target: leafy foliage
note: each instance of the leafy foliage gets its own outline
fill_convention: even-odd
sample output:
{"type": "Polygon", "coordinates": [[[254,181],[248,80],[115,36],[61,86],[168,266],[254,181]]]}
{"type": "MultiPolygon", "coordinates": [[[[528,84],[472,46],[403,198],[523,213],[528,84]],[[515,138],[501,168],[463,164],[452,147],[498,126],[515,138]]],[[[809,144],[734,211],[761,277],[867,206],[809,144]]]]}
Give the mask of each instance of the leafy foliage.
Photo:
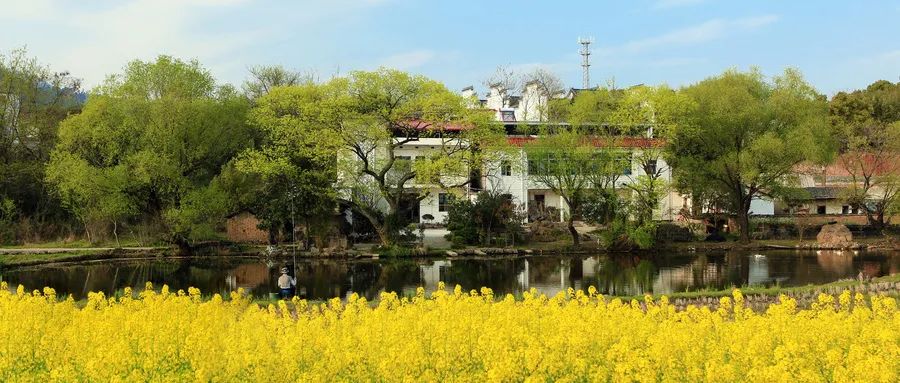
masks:
{"type": "Polygon", "coordinates": [[[284,228],[291,232],[298,229],[292,226],[297,222],[304,224],[309,228],[323,224],[322,218],[331,216],[336,208],[336,194],[333,187],[336,170],[336,158],[339,141],[333,126],[336,111],[323,107],[329,89],[312,83],[307,84],[270,88],[266,94],[256,100],[256,104],[249,114],[249,121],[260,141],[260,146],[245,150],[236,157],[228,175],[229,184],[234,185],[230,190],[238,196],[240,208],[251,211],[260,219],[262,228],[269,230],[271,240],[284,228]]]}
{"type": "Polygon", "coordinates": [[[211,186],[224,164],[254,139],[244,120],[249,103],[229,86],[217,86],[211,75],[195,61],[187,62],[161,55],[153,62],[133,61],[127,65],[123,74],[110,77],[104,84],[92,93],[81,114],[71,116],[60,124],[59,140],[48,166],[47,179],[52,183],[67,207],[87,226],[109,224],[114,228],[120,223],[136,217],[163,217],[171,240],[180,243],[209,237],[208,223],[222,222],[228,206],[220,188],[211,186]],[[226,208],[211,210],[191,201],[216,201],[226,208]],[[199,226],[197,220],[208,220],[199,226]]]}
{"type": "Polygon", "coordinates": [[[446,221],[447,228],[451,233],[448,238],[456,245],[492,245],[497,237],[504,236],[513,240],[521,240],[523,215],[516,207],[508,196],[494,191],[482,191],[477,194],[473,200],[465,198],[456,198],[451,202],[446,221]]]}
{"type": "MultiPolygon", "coordinates": [[[[48,186],[44,180],[44,170],[52,149],[56,143],[58,124],[71,113],[77,113],[80,109],[83,95],[80,89],[80,82],[65,72],[54,72],[28,55],[25,49],[18,49],[5,54],[0,53],[0,200],[9,200],[15,205],[18,212],[15,221],[8,221],[3,230],[10,232],[9,241],[16,241],[18,221],[32,221],[36,223],[38,232],[42,232],[54,222],[67,222],[70,218],[61,208],[59,200],[47,192],[48,186]]],[[[57,235],[61,233],[43,233],[47,235],[57,235]]]]}
{"type": "Polygon", "coordinates": [[[803,80],[798,70],[789,70],[769,83],[758,71],[742,72],[731,70],[683,89],[697,104],[695,124],[685,126],[677,130],[668,148],[668,161],[674,171],[676,187],[685,192],[707,193],[723,198],[722,203],[728,212],[737,215],[742,241],[749,241],[749,211],[751,200],[761,197],[775,198],[786,193],[798,183],[794,167],[807,160],[824,161],[828,154],[824,140],[828,140],[825,99],[803,80]]]}
{"type": "Polygon", "coordinates": [[[866,214],[870,225],[878,229],[885,227],[893,213],[900,211],[900,83],[893,83],[882,80],[872,84],[864,90],[860,90],[849,93],[840,92],[833,97],[829,105],[829,114],[840,152],[837,163],[851,176],[849,186],[843,196],[848,203],[866,214]]]}

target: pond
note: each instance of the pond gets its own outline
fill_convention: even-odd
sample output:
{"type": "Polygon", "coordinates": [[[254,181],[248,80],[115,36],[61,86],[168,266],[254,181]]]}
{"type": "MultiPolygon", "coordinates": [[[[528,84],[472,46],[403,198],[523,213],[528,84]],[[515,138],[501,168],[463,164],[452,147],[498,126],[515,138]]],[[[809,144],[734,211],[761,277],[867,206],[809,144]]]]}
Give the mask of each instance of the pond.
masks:
{"type": "Polygon", "coordinates": [[[296,265],[280,260],[271,265],[256,257],[222,257],[110,261],[0,269],[0,280],[7,282],[12,290],[21,283],[29,291],[47,286],[54,287],[59,295],[71,294],[77,299],[83,299],[88,291],[102,291],[110,295],[127,287],[142,288],[147,280],[157,287],[167,284],[173,291],[197,286],[204,294],[227,293],[240,287],[257,297],[267,297],[276,290],[275,282],[283,265],[296,270],[301,295],[311,299],[345,297],[354,292],[373,300],[381,291],[395,291],[402,294],[413,294],[419,285],[433,291],[441,280],[451,287],[459,284],[467,291],[485,286],[493,289],[496,295],[509,293],[519,294],[532,288],[549,295],[571,288],[584,289],[593,285],[604,294],[633,295],[649,292],[660,294],[699,289],[721,289],[733,286],[762,285],[792,286],[825,283],[859,276],[876,277],[900,272],[900,253],[863,252],[855,256],[849,252],[817,251],[767,251],[687,254],[632,255],[536,256],[481,259],[464,258],[442,259],[391,259],[367,260],[302,259],[296,265]]]}

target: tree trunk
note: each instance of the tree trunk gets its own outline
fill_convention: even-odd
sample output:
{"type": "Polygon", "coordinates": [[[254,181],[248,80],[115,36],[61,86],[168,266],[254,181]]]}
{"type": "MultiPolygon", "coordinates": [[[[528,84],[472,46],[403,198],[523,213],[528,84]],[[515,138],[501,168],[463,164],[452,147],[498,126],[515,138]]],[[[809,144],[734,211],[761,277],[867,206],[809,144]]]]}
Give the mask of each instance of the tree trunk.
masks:
{"type": "Polygon", "coordinates": [[[567,226],[570,233],[572,237],[574,247],[577,248],[580,246],[580,238],[579,234],[575,228],[574,225],[574,216],[570,215],[569,219],[567,221],[567,226]]]}
{"type": "Polygon", "coordinates": [[[738,217],[738,223],[740,231],[740,242],[745,244],[750,243],[750,234],[749,211],[749,207],[740,211],[738,217]]]}
{"type": "MultiPolygon", "coordinates": [[[[386,247],[391,246],[392,243],[388,234],[385,225],[381,225],[379,226],[375,226],[376,232],[378,235],[381,242],[382,246],[386,247]]],[[[375,223],[373,223],[373,225],[378,225],[375,223]]]]}
{"type": "Polygon", "coordinates": [[[113,223],[113,232],[116,243],[116,247],[119,248],[121,247],[117,233],[117,221],[114,220],[113,223]]]}
{"type": "Polygon", "coordinates": [[[881,210],[876,212],[876,214],[868,216],[870,218],[869,222],[872,227],[880,232],[884,230],[885,225],[884,212],[885,211],[881,210]]]}

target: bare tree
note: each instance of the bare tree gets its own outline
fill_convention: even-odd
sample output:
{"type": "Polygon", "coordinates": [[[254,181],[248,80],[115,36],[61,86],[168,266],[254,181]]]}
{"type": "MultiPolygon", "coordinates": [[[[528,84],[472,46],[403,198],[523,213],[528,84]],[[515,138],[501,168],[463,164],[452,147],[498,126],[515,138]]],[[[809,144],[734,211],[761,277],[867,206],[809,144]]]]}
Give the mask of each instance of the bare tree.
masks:
{"type": "Polygon", "coordinates": [[[252,99],[256,99],[268,93],[272,88],[280,86],[289,86],[307,83],[315,83],[317,80],[317,76],[313,71],[301,72],[287,69],[280,65],[273,66],[257,66],[249,68],[250,78],[243,85],[243,89],[248,98],[252,99]]]}
{"type": "Polygon", "coordinates": [[[557,75],[551,71],[544,68],[538,67],[527,73],[522,76],[521,86],[520,90],[522,97],[519,107],[523,112],[522,118],[526,120],[538,120],[543,121],[547,120],[549,113],[549,104],[551,98],[558,97],[564,92],[564,85],[557,75]]]}
{"type": "Polygon", "coordinates": [[[510,104],[511,93],[520,90],[522,82],[522,77],[507,66],[502,65],[497,67],[494,73],[482,82],[488,89],[496,87],[501,89],[501,94],[503,107],[508,107],[510,104]]]}

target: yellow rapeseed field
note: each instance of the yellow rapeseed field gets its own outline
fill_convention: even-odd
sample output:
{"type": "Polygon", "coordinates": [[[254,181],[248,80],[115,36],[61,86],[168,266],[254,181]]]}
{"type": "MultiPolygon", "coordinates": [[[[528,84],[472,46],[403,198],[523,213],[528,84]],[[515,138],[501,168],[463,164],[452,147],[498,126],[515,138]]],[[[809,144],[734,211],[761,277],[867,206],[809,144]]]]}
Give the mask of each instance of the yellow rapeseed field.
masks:
{"type": "Polygon", "coordinates": [[[27,294],[21,287],[13,293],[5,285],[0,287],[0,381],[55,382],[174,382],[290,381],[313,382],[357,381],[418,382],[546,382],[629,381],[652,382],[900,382],[900,312],[893,297],[822,294],[812,308],[800,310],[788,296],[762,314],[747,310],[740,291],[722,300],[717,310],[691,307],[679,312],[665,299],[625,302],[596,295],[594,289],[548,297],[531,292],[520,299],[494,296],[489,289],[471,292],[439,290],[429,295],[422,290],[412,299],[384,293],[376,305],[356,296],[313,306],[302,300],[261,307],[236,292],[228,299],[216,296],[204,301],[197,290],[178,292],[146,290],[135,297],[109,298],[100,293],[91,294],[84,308],[71,299],[59,300],[52,289],[27,294]]]}

